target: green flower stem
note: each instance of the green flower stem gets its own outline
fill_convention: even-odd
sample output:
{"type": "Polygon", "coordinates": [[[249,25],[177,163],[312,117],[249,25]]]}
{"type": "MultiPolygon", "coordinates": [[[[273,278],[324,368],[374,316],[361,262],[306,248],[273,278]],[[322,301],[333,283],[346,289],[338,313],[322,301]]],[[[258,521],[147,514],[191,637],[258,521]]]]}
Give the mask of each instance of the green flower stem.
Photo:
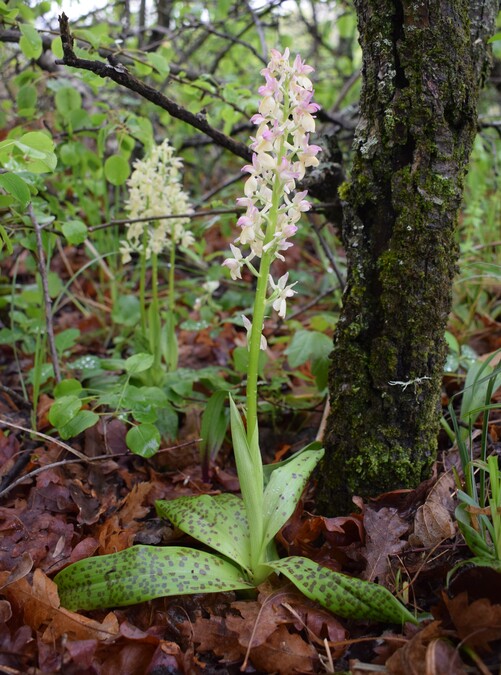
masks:
{"type": "MultiPolygon", "coordinates": [[[[253,309],[251,334],[249,344],[249,357],[247,377],[246,399],[247,411],[247,437],[250,444],[253,432],[257,432],[258,426],[257,415],[257,386],[261,335],[265,314],[269,272],[274,256],[273,250],[268,250],[262,254],[253,309]]],[[[264,245],[270,242],[275,232],[279,205],[283,187],[282,183],[277,176],[274,182],[272,197],[272,206],[269,213],[264,245]]]]}
{"type": "Polygon", "coordinates": [[[169,276],[169,293],[168,304],[169,312],[174,313],[175,309],[175,297],[174,293],[175,287],[175,257],[176,253],[175,242],[174,235],[175,237],[175,229],[174,225],[171,229],[170,261],[169,276]]]}
{"type": "MultiPolygon", "coordinates": [[[[251,335],[249,341],[249,359],[247,375],[246,401],[247,405],[247,443],[249,451],[250,471],[244,471],[245,476],[238,470],[242,494],[248,515],[251,550],[251,566],[254,577],[253,582],[259,585],[268,575],[262,549],[263,527],[262,515],[263,511],[263,470],[260,450],[257,411],[257,387],[261,336],[267,304],[267,293],[269,272],[274,256],[274,250],[263,251],[259,272],[253,310],[251,335]]],[[[271,241],[276,228],[276,222],[283,185],[277,176],[274,183],[271,208],[269,213],[264,245],[271,241]]]]}
{"type": "Polygon", "coordinates": [[[159,300],[158,297],[158,255],[153,252],[151,256],[152,262],[152,294],[150,336],[150,342],[154,359],[153,366],[153,373],[159,373],[161,368],[160,330],[159,300]]]}
{"type": "Polygon", "coordinates": [[[147,321],[146,298],[146,257],[147,233],[146,228],[143,232],[140,259],[141,266],[140,267],[139,295],[140,299],[141,329],[144,336],[147,336],[147,321]]]}
{"type": "Polygon", "coordinates": [[[272,260],[272,256],[269,252],[262,256],[257,284],[253,310],[252,327],[249,344],[249,356],[246,393],[247,415],[247,435],[249,443],[252,435],[257,429],[257,386],[259,363],[261,335],[264,320],[266,305],[266,297],[268,282],[268,276],[272,260]]]}

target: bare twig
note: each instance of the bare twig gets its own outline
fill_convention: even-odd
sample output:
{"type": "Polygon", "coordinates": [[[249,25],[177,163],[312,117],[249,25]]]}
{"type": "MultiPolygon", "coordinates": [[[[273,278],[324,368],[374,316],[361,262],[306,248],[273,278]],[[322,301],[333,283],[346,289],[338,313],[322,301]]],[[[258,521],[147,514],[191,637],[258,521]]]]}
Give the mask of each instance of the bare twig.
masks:
{"type": "MultiPolygon", "coordinates": [[[[54,438],[35,430],[15,424],[0,417],[0,424],[15,429],[31,434],[55,444],[75,455],[77,459],[69,459],[63,460],[46,465],[33,470],[22,476],[8,486],[0,492],[0,498],[7,495],[11,491],[18,485],[31,478],[48,469],[67,464],[81,462],[90,463],[105,460],[128,456],[130,453],[111,453],[90,457],[87,456],[58,439],[54,438]]],[[[172,447],[159,450],[159,453],[200,442],[200,438],[178,444],[172,447]]]]}
{"type": "MultiPolygon", "coordinates": [[[[217,69],[222,59],[225,58],[233,46],[234,43],[230,43],[217,54],[211,66],[208,68],[209,72],[214,73],[217,69]]],[[[275,2],[271,2],[259,10],[256,10],[256,15],[260,21],[265,15],[266,15],[273,11],[276,8],[283,4],[284,0],[278,0],[275,2]]],[[[238,39],[242,37],[247,31],[255,25],[255,16],[253,15],[251,21],[247,23],[237,34],[235,37],[238,39]]],[[[242,20],[244,17],[242,14],[242,20]]]]}
{"type": "Polygon", "coordinates": [[[472,247],[473,250],[479,250],[487,248],[492,248],[501,246],[501,240],[497,240],[499,241],[490,242],[482,244],[478,244],[472,247]]]}
{"type": "Polygon", "coordinates": [[[266,66],[267,62],[266,58],[259,54],[253,46],[237,37],[231,35],[231,34],[216,30],[213,26],[209,25],[204,25],[204,29],[209,33],[226,40],[234,44],[239,44],[247,49],[258,59],[266,66]]]}
{"type": "Polygon", "coordinates": [[[12,399],[12,401],[19,405],[21,407],[25,409],[31,410],[31,406],[30,402],[25,399],[25,398],[9,387],[1,383],[0,384],[0,392],[4,393],[12,399]]]}
{"type": "Polygon", "coordinates": [[[189,124],[206,134],[222,147],[247,161],[251,160],[252,152],[246,145],[231,138],[211,126],[204,115],[200,113],[194,114],[167,97],[157,90],[134,77],[122,64],[113,65],[102,62],[78,58],[75,54],[73,48],[73,38],[70,32],[68,18],[63,12],[59,19],[64,58],[58,62],[64,65],[90,71],[103,78],[108,78],[130,90],[135,92],[168,112],[174,117],[189,124]]]}
{"type": "MultiPolygon", "coordinates": [[[[188,219],[202,218],[208,216],[238,213],[245,211],[243,207],[236,206],[217,209],[209,209],[182,214],[173,214],[151,217],[141,217],[129,219],[116,219],[97,225],[89,227],[87,231],[92,232],[118,225],[124,225],[132,223],[143,222],[181,218],[190,218],[188,219]]],[[[319,213],[326,211],[333,206],[333,203],[320,203],[314,205],[311,210],[312,212],[319,213]]],[[[237,181],[237,177],[234,177],[218,188],[214,191],[203,196],[204,201],[220,190],[237,181]]]]}
{"type": "Polygon", "coordinates": [[[319,427],[316,435],[315,440],[319,442],[323,442],[323,440],[327,424],[327,420],[330,412],[330,402],[328,397],[325,403],[324,409],[319,427]]]}
{"type": "Polygon", "coordinates": [[[288,320],[294,319],[301,315],[305,312],[314,307],[319,303],[319,301],[325,297],[330,296],[334,293],[337,287],[331,287],[317,295],[310,301],[304,305],[303,305],[296,311],[287,316],[288,320]]]}
{"type": "Polygon", "coordinates": [[[204,203],[206,202],[221,191],[230,186],[238,182],[243,179],[243,175],[240,171],[239,173],[232,176],[221,183],[203,195],[199,200],[200,203],[204,203]]]}
{"type": "Polygon", "coordinates": [[[0,426],[2,425],[31,434],[48,441],[56,444],[84,461],[90,460],[87,456],[63,442],[50,436],[36,430],[19,425],[9,421],[2,417],[0,417],[0,426]]]}
{"type": "MultiPolygon", "coordinates": [[[[106,276],[110,281],[115,282],[115,277],[109,266],[108,266],[103,258],[90,240],[86,238],[84,244],[88,251],[92,254],[106,276]]],[[[92,227],[88,229],[92,232],[92,227]]],[[[98,229],[99,226],[95,228],[98,229]]]]}
{"type": "Polygon", "coordinates": [[[52,311],[52,301],[49,294],[47,270],[41,234],[41,227],[35,215],[32,203],[28,205],[28,214],[32,223],[35,233],[37,245],[37,260],[42,286],[47,338],[50,353],[54,371],[54,376],[57,383],[61,381],[61,374],[55,342],[54,335],[52,311]]]}
{"type": "Polygon", "coordinates": [[[352,73],[344,83],[331,109],[331,114],[338,112],[342,103],[350,90],[358,80],[361,76],[361,70],[357,69],[352,73]]]}
{"type": "Polygon", "coordinates": [[[260,41],[263,59],[266,64],[268,60],[268,51],[265,37],[262,23],[259,16],[252,7],[251,3],[247,0],[245,0],[245,4],[248,10],[251,15],[256,28],[257,33],[260,41]]]}
{"type": "Polygon", "coordinates": [[[233,208],[226,208],[207,210],[192,213],[169,215],[150,217],[142,217],[138,218],[113,220],[94,226],[88,228],[89,232],[93,232],[98,230],[105,229],[112,226],[140,222],[144,222],[182,218],[191,218],[189,219],[199,218],[207,216],[237,213],[246,210],[241,207],[235,207],[233,208]]]}
{"type": "Polygon", "coordinates": [[[320,228],[310,219],[313,229],[324,252],[329,261],[338,280],[341,289],[343,290],[345,286],[345,280],[338,266],[333,254],[331,250],[320,231],[320,228]]]}

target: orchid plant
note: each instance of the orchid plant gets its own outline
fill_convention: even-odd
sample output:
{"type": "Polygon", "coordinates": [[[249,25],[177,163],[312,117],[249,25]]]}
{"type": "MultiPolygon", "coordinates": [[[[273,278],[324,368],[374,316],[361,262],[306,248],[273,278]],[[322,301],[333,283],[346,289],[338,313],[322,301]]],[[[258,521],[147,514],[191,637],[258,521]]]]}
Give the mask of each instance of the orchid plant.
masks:
{"type": "Polygon", "coordinates": [[[155,384],[159,384],[162,376],[162,359],[166,364],[169,371],[175,370],[177,366],[177,350],[175,307],[175,260],[177,247],[189,248],[194,240],[192,232],[186,228],[192,210],[187,195],[182,188],[181,181],[182,160],[174,154],[174,150],[166,138],[160,146],[154,146],[147,157],[134,163],[134,170],[127,184],[129,192],[126,208],[130,221],[127,226],[126,240],[122,241],[120,247],[123,265],[130,262],[133,253],[139,254],[140,264],[140,283],[139,287],[142,335],[147,338],[154,363],[149,372],[155,384]],[[169,253],[168,303],[166,317],[162,326],[158,289],[158,258],[166,249],[169,253]],[[148,261],[151,261],[151,302],[147,308],[146,295],[146,276],[148,261]]]}
{"type": "Polygon", "coordinates": [[[274,543],[275,536],[293,513],[311,474],[324,453],[319,443],[314,443],[283,462],[263,467],[260,450],[257,411],[257,395],[259,351],[267,347],[263,329],[266,313],[271,306],[281,317],[285,317],[287,300],[296,293],[286,273],[276,281],[271,273],[272,263],[277,259],[284,261],[283,252],[289,248],[302,213],[311,208],[304,191],[296,192],[296,182],[302,179],[307,168],[316,165],[319,147],[309,143],[309,134],[315,130],[314,115],[319,106],[312,102],[313,86],[308,76],[313,69],[297,56],[291,65],[287,48],[283,54],[272,49],[270,63],[262,72],[266,83],[258,90],[262,96],[258,113],[252,118],[258,129],[252,143],[253,163],[243,169],[249,174],[240,203],[247,211],[239,220],[240,234],[231,247],[232,256],[223,261],[234,279],[241,279],[244,265],[258,278],[252,319],[243,318],[248,334],[249,353],[245,424],[230,395],[230,413],[232,438],[242,497],[231,494],[191,496],[156,503],[159,515],[170,519],[174,525],[218,554],[182,547],[135,546],[118,553],[76,562],[55,577],[63,606],[85,609],[132,604],[161,596],[221,591],[254,589],[273,573],[282,573],[305,594],[341,616],[392,622],[417,621],[414,617],[386,588],[337,573],[306,558],[295,556],[280,559],[274,543]]]}

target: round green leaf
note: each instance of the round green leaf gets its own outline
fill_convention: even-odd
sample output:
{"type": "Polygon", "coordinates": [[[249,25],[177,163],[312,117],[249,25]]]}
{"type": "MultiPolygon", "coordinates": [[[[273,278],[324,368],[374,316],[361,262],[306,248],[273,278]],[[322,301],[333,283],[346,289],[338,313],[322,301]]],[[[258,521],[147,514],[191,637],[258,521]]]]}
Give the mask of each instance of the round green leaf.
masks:
{"type": "Polygon", "coordinates": [[[82,387],[81,383],[77,380],[73,378],[69,378],[60,381],[54,388],[54,395],[57,399],[64,396],[77,394],[82,391],[82,387]]]}
{"type": "Polygon", "coordinates": [[[156,454],[160,446],[160,434],[158,430],[154,425],[145,423],[137,426],[130,429],[126,436],[126,443],[128,448],[135,454],[137,454],[145,458],[148,458],[156,454]]]}
{"type": "Polygon", "coordinates": [[[29,188],[25,181],[15,174],[11,173],[0,174],[0,187],[13,196],[21,205],[23,208],[29,201],[31,197],[29,188]]]}
{"type": "Polygon", "coordinates": [[[60,429],[69,423],[79,412],[82,406],[82,401],[75,395],[66,395],[56,400],[51,407],[48,417],[51,424],[56,428],[60,429]]]}
{"type": "Polygon", "coordinates": [[[84,150],[81,144],[77,142],[67,142],[69,143],[62,144],[59,148],[59,155],[62,162],[67,166],[73,167],[77,166],[81,163],[82,155],[84,150]]]}
{"type": "Polygon", "coordinates": [[[96,413],[89,410],[81,410],[69,423],[59,428],[59,432],[62,438],[65,440],[76,436],[83,432],[84,430],[93,426],[99,421],[99,415],[96,413]]]}
{"type": "Polygon", "coordinates": [[[25,111],[32,111],[36,107],[37,99],[37,90],[33,85],[27,84],[20,88],[17,94],[16,101],[18,110],[21,115],[25,111]]]}
{"type": "Polygon", "coordinates": [[[131,375],[139,373],[149,369],[153,364],[154,358],[152,355],[145,353],[138,353],[126,359],[125,364],[125,369],[128,374],[131,375]]]}
{"type": "Polygon", "coordinates": [[[29,132],[12,142],[17,149],[16,160],[26,166],[29,171],[36,173],[42,173],[55,170],[57,163],[57,158],[54,152],[54,143],[51,137],[47,133],[39,131],[29,132]]]}
{"type": "Polygon", "coordinates": [[[55,345],[58,352],[60,354],[72,348],[76,343],[80,336],[80,330],[76,328],[70,328],[62,331],[58,333],[55,337],[55,345]]]}
{"type": "Polygon", "coordinates": [[[26,58],[31,59],[37,59],[41,56],[43,47],[41,37],[37,30],[32,26],[28,24],[20,24],[19,26],[22,36],[19,42],[19,45],[26,58]]]}
{"type": "Polygon", "coordinates": [[[62,59],[64,54],[63,51],[62,46],[62,42],[61,37],[58,36],[52,40],[51,47],[51,49],[55,57],[59,59],[62,59]]]}
{"type": "Polygon", "coordinates": [[[134,295],[120,295],[116,300],[113,307],[111,315],[113,322],[119,324],[127,326],[134,326],[140,321],[140,300],[134,295]]]}
{"type": "Polygon", "coordinates": [[[113,155],[105,161],[104,168],[105,177],[110,183],[116,186],[122,185],[128,179],[130,172],[130,167],[128,161],[120,155],[113,155]]]}
{"type": "Polygon", "coordinates": [[[86,240],[87,236],[87,227],[82,221],[78,220],[71,220],[64,223],[62,227],[62,231],[69,243],[73,245],[77,245],[81,244],[86,240]]]}
{"type": "Polygon", "coordinates": [[[56,92],[55,99],[56,110],[64,117],[68,116],[73,111],[81,108],[82,100],[80,93],[74,87],[63,87],[56,92]]]}

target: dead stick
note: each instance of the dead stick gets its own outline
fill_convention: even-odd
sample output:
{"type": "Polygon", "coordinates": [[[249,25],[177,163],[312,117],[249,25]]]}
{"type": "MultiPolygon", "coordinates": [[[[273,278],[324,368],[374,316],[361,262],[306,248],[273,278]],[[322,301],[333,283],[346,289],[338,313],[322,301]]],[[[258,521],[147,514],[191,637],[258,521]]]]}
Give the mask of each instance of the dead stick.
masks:
{"type": "Polygon", "coordinates": [[[234,154],[248,161],[252,160],[252,151],[247,146],[212,127],[202,113],[194,114],[160,92],[134,77],[121,63],[115,65],[97,60],[95,61],[80,58],[75,55],[73,44],[73,37],[70,31],[68,18],[63,12],[59,17],[60,30],[64,57],[56,63],[93,72],[103,78],[108,78],[143,97],[167,111],[172,116],[191,125],[208,136],[219,145],[227,149],[234,154]]]}
{"type": "Polygon", "coordinates": [[[52,303],[49,292],[47,271],[42,239],[41,234],[41,227],[35,215],[32,203],[28,205],[28,213],[32,223],[35,233],[37,245],[37,257],[38,267],[41,278],[45,316],[47,337],[50,353],[54,371],[54,376],[57,383],[61,381],[61,374],[55,342],[54,335],[52,315],[52,303]]]}

